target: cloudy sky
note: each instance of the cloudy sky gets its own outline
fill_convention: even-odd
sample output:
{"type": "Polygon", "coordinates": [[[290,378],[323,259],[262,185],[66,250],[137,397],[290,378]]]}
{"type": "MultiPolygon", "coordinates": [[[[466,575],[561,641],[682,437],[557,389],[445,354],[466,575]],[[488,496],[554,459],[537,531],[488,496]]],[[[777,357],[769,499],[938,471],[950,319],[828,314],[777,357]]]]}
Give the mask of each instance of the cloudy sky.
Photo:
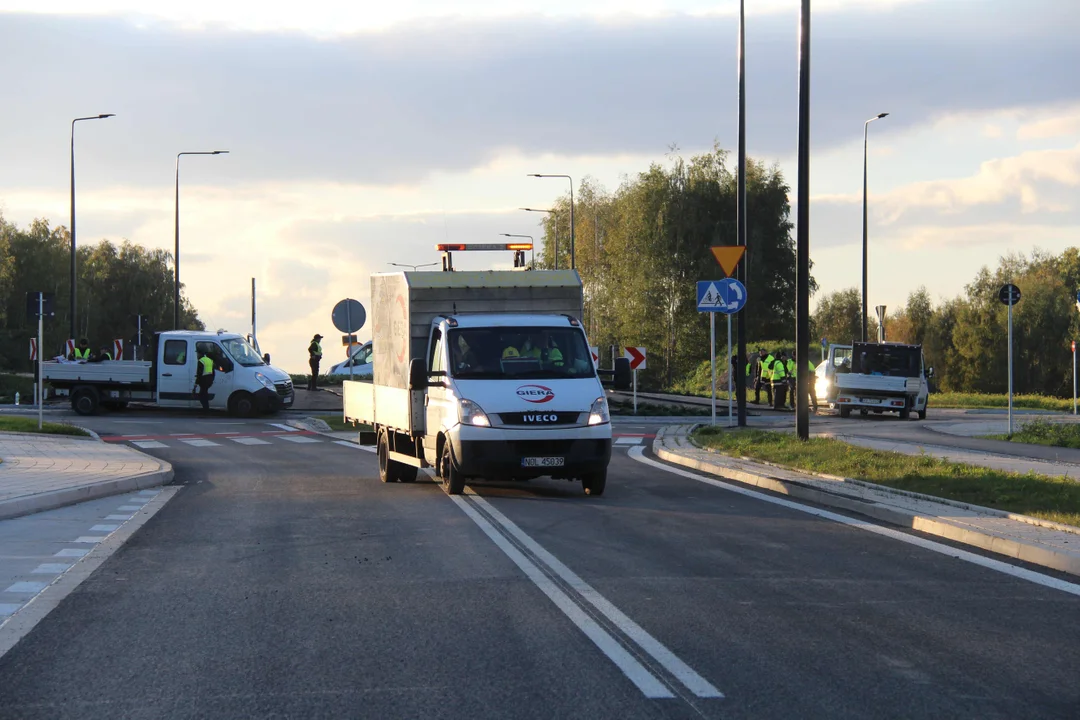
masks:
{"type": "MultiPolygon", "coordinates": [[[[368,275],[393,263],[436,262],[435,242],[496,242],[500,232],[536,234],[539,216],[516,208],[548,205],[566,184],[524,177],[531,172],[591,176],[611,190],[677,145],[687,156],[719,143],[733,149],[736,137],[736,0],[399,0],[392,2],[308,0],[298,5],[248,0],[0,0],[0,67],[4,67],[4,112],[0,114],[0,213],[20,225],[39,217],[68,224],[68,125],[75,116],[116,112],[116,118],[77,125],[79,242],[126,238],[148,246],[173,248],[173,162],[178,151],[228,149],[229,156],[183,158],[181,168],[182,274],[189,294],[208,326],[247,332],[250,277],[260,284],[260,341],[280,365],[300,371],[312,332],[335,336],[329,310],[343,296],[367,301],[368,275]]],[[[862,122],[881,111],[892,115],[870,126],[870,303],[896,307],[921,283],[937,298],[956,295],[981,266],[1010,251],[1061,250],[1080,241],[1080,86],[1074,78],[1080,63],[1080,2],[1069,0],[815,0],[813,17],[811,237],[815,276],[826,292],[860,284],[862,122]]],[[[780,164],[795,190],[798,0],[750,0],[747,23],[748,149],[753,157],[780,164]]],[[[458,267],[491,267],[492,255],[459,259],[458,267]]]]}

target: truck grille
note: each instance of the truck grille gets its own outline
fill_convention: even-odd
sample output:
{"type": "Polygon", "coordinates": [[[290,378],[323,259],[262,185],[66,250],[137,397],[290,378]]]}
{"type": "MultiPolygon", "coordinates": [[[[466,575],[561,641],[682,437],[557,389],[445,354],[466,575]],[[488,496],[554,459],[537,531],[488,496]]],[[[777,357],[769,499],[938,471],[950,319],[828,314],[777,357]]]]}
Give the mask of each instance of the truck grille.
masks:
{"type": "Polygon", "coordinates": [[[286,380],[286,381],[274,384],[279,397],[286,398],[293,394],[293,384],[291,380],[286,380]]]}
{"type": "Polygon", "coordinates": [[[604,455],[606,447],[605,441],[601,440],[517,440],[508,443],[513,454],[523,457],[542,456],[565,456],[576,450],[583,451],[581,455],[590,454],[600,457],[604,455]]]}
{"type": "Polygon", "coordinates": [[[498,414],[503,425],[512,425],[544,427],[575,424],[579,422],[580,413],[576,412],[515,412],[498,414]]]}

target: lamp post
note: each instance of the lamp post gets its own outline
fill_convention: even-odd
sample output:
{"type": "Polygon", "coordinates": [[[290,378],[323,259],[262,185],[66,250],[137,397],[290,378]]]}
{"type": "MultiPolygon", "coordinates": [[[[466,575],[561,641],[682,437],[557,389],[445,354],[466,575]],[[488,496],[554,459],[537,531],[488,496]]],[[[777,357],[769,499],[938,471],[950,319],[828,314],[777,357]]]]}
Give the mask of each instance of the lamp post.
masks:
{"type": "Polygon", "coordinates": [[[553,266],[552,269],[557,269],[558,259],[558,251],[559,243],[557,211],[552,209],[551,209],[518,208],[525,211],[549,213],[553,216],[554,228],[554,241],[555,241],[553,266]]]}
{"type": "Polygon", "coordinates": [[[389,265],[397,267],[406,267],[411,268],[415,271],[419,268],[423,267],[434,266],[440,265],[436,262],[415,265],[413,264],[408,264],[396,263],[390,262],[389,265]]]}
{"type": "Polygon", "coordinates": [[[886,117],[890,113],[881,113],[865,121],[864,126],[864,157],[863,192],[862,240],[862,341],[867,342],[867,297],[868,263],[867,259],[868,245],[868,211],[867,188],[867,163],[868,127],[871,122],[886,117]]]}
{"type": "Polygon", "coordinates": [[[570,213],[571,245],[571,269],[576,269],[575,245],[574,210],[573,181],[571,176],[563,174],[535,174],[529,174],[530,177],[543,178],[564,178],[568,180],[570,185],[570,200],[571,204],[570,213]]]}
{"type": "Polygon", "coordinates": [[[179,169],[180,157],[186,155],[213,155],[228,154],[228,151],[216,150],[214,151],[186,151],[178,153],[176,157],[175,186],[175,215],[174,262],[174,329],[180,330],[180,278],[179,263],[180,238],[179,231],[180,227],[179,218],[179,169]]]}
{"type": "Polygon", "coordinates": [[[534,269],[535,267],[535,241],[533,235],[500,233],[501,236],[512,238],[528,238],[532,244],[531,255],[531,259],[534,269]]]}
{"type": "Polygon", "coordinates": [[[70,154],[70,337],[75,339],[77,326],[76,317],[77,306],[76,299],[76,239],[75,186],[74,132],[76,122],[87,120],[104,119],[116,116],[110,113],[77,118],[73,119],[71,124],[70,145],[71,149],[70,154]]]}

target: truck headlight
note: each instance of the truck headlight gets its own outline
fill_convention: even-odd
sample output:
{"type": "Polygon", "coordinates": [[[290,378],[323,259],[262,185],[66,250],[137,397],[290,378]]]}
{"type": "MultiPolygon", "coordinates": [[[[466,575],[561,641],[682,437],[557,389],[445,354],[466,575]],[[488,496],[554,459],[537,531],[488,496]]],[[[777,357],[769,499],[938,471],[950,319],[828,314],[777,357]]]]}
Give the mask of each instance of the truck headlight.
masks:
{"type": "Polygon", "coordinates": [[[266,388],[273,391],[276,391],[274,384],[269,378],[262,373],[256,371],[255,376],[256,380],[266,388]]]}
{"type": "Polygon", "coordinates": [[[467,399],[461,399],[459,402],[459,419],[462,424],[484,427],[490,427],[490,422],[488,416],[477,403],[467,399]]]}
{"type": "Polygon", "coordinates": [[[610,422],[610,415],[607,401],[605,397],[600,397],[595,400],[590,407],[588,423],[590,426],[608,423],[610,422]]]}

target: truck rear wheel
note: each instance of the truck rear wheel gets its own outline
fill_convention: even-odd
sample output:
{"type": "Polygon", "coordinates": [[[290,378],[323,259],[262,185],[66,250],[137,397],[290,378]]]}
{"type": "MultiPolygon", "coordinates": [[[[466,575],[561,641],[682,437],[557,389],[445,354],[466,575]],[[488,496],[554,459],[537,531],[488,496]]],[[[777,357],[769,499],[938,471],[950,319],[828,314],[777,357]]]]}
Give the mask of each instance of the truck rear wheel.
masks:
{"type": "Polygon", "coordinates": [[[839,409],[839,413],[841,418],[847,418],[850,416],[851,408],[846,406],[841,406],[839,409]]]}
{"type": "Polygon", "coordinates": [[[99,392],[93,387],[84,386],[76,388],[72,393],[71,400],[72,407],[75,412],[81,415],[88,416],[96,414],[99,408],[100,402],[99,392]]]}
{"type": "Polygon", "coordinates": [[[381,430],[377,442],[377,452],[380,480],[385,483],[394,482],[414,482],[417,476],[418,468],[389,459],[389,437],[387,431],[381,430]]]}
{"type": "Polygon", "coordinates": [[[443,456],[440,464],[442,476],[443,486],[448,495],[458,495],[463,493],[465,484],[464,477],[457,468],[453,460],[452,448],[450,441],[445,441],[443,449],[443,456]]]}
{"type": "Polygon", "coordinates": [[[901,420],[908,420],[910,417],[910,405],[908,400],[905,400],[904,406],[899,412],[899,416],[901,420]]]}
{"type": "Polygon", "coordinates": [[[917,411],[917,413],[919,420],[925,420],[927,416],[927,411],[924,407],[924,409],[920,410],[917,411]]]}
{"type": "Polygon", "coordinates": [[[606,485],[607,469],[606,466],[604,469],[587,475],[582,478],[583,488],[586,495],[593,496],[599,496],[603,495],[606,485]]]}

